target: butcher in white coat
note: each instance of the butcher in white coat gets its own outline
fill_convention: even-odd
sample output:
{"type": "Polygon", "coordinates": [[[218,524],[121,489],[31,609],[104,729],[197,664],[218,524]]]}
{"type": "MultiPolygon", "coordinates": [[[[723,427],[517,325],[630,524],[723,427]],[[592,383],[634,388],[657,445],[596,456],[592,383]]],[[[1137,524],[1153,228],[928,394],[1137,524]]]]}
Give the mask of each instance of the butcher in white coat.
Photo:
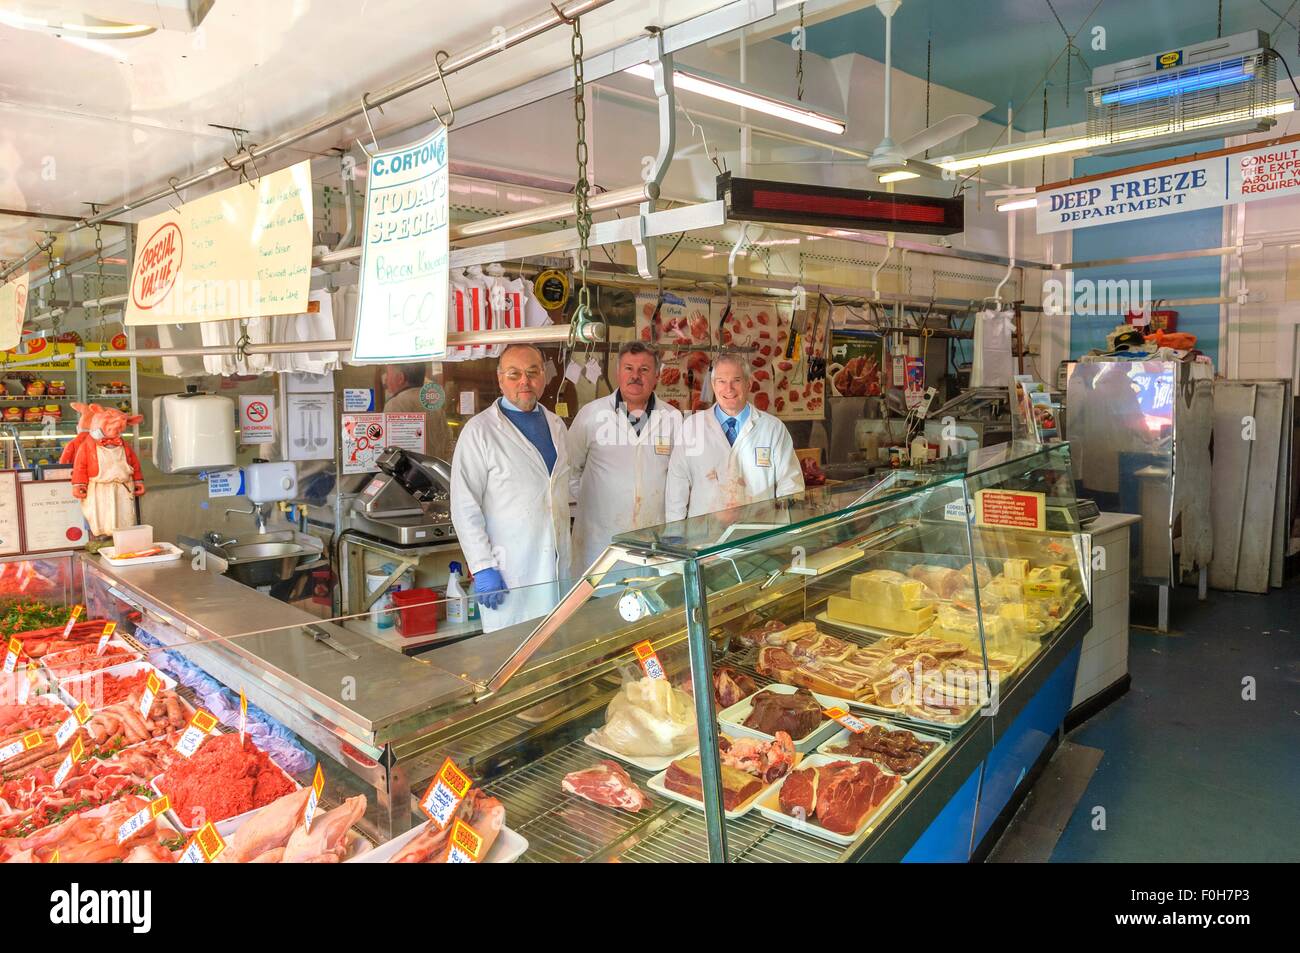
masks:
{"type": "Polygon", "coordinates": [[[680,410],[656,399],[654,391],[659,371],[658,353],[638,340],[620,346],[617,368],[618,387],[614,393],[586,404],[578,413],[569,431],[570,480],[577,509],[573,532],[573,573],[575,580],[585,572],[618,533],[662,524],[665,520],[665,490],[671,453],[680,440],[683,419],[680,410]]]}
{"type": "Polygon", "coordinates": [[[541,351],[529,345],[511,345],[500,355],[497,374],[503,396],[465,424],[454,450],[451,485],[451,516],[462,551],[473,577],[484,633],[549,613],[562,597],[558,580],[567,573],[571,562],[568,503],[570,490],[567,433],[563,421],[538,403],[545,381],[541,351]]]}
{"type": "Polygon", "coordinates": [[[666,491],[665,520],[671,522],[800,492],[805,488],[801,468],[795,454],[792,439],[783,421],[748,404],[750,381],[749,366],[742,356],[722,354],[715,362],[711,377],[716,401],[712,409],[692,414],[683,424],[681,444],[675,448],[670,460],[666,491]]]}

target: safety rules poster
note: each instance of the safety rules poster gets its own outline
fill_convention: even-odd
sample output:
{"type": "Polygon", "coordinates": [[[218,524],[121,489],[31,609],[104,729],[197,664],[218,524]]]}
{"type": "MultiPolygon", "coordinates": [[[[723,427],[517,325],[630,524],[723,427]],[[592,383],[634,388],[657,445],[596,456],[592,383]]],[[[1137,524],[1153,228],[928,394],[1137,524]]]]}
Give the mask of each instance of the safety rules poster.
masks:
{"type": "Polygon", "coordinates": [[[449,234],[448,223],[448,170],[446,129],[441,128],[417,144],[378,153],[370,160],[358,310],[352,361],[376,363],[440,360],[446,356],[449,234]]]}

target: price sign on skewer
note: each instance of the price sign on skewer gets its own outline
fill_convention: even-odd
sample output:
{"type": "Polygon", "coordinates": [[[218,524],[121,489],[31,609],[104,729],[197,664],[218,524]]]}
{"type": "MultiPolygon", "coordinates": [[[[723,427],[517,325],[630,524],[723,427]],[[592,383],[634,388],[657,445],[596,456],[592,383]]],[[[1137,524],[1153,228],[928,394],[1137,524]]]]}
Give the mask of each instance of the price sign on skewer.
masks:
{"type": "Polygon", "coordinates": [[[435,824],[439,830],[445,829],[452,819],[458,806],[468,792],[471,785],[469,777],[459,770],[450,758],[446,758],[438,772],[434,777],[420,802],[420,807],[435,824]]]}
{"type": "Polygon", "coordinates": [[[467,824],[459,818],[455,821],[449,840],[447,863],[478,863],[481,859],[482,837],[467,824]]]}
{"type": "Polygon", "coordinates": [[[35,747],[43,743],[43,739],[39,731],[33,731],[10,743],[0,748],[0,762],[6,761],[25,751],[35,747]]]}
{"type": "Polygon", "coordinates": [[[63,631],[62,638],[66,640],[70,635],[72,631],[83,611],[83,606],[75,605],[72,610],[63,631]]]}
{"type": "Polygon", "coordinates": [[[141,718],[147,721],[154,701],[162,685],[161,681],[156,672],[151,670],[148,674],[144,691],[141,696],[140,705],[140,712],[141,718]]]}
{"type": "Polygon", "coordinates": [[[212,823],[208,822],[195,834],[185,848],[177,863],[211,863],[218,857],[225,848],[225,843],[216,830],[212,823]]]}
{"type": "Polygon", "coordinates": [[[7,650],[3,669],[5,674],[10,674],[15,671],[18,659],[23,650],[23,644],[15,637],[11,637],[7,645],[7,650]]]}
{"type": "Polygon", "coordinates": [[[56,744],[61,748],[72,736],[80,725],[84,724],[92,716],[87,704],[82,700],[56,731],[56,744]]]}
{"type": "Polygon", "coordinates": [[[38,670],[33,662],[29,661],[25,667],[25,671],[26,677],[19,682],[17,693],[17,703],[24,706],[27,703],[31,688],[35,685],[39,677],[38,670]]]}
{"type": "Polygon", "coordinates": [[[218,720],[204,710],[197,710],[176,745],[176,749],[182,756],[189,758],[196,752],[218,720]]]}
{"type": "Polygon", "coordinates": [[[96,656],[104,655],[103,654],[116,627],[116,622],[110,621],[105,624],[97,645],[96,656]]]}
{"type": "Polygon", "coordinates": [[[61,764],[54,777],[53,784],[56,789],[61,787],[62,783],[66,780],[75,764],[81,760],[84,750],[81,738],[79,736],[74,742],[70,751],[61,764]]]}
{"type": "Polygon", "coordinates": [[[247,701],[244,688],[241,685],[240,692],[240,742],[242,747],[244,740],[246,730],[247,716],[247,701]]]}
{"type": "Polygon", "coordinates": [[[304,833],[310,833],[311,822],[319,802],[320,795],[323,789],[324,780],[321,766],[318,761],[316,768],[310,793],[304,809],[304,833]]]}
{"type": "Polygon", "coordinates": [[[119,827],[117,834],[117,843],[120,845],[137,833],[158,816],[166,811],[169,806],[169,800],[167,794],[156,799],[136,813],[119,827]]]}
{"type": "Polygon", "coordinates": [[[863,722],[839,706],[822,710],[825,716],[837,722],[855,734],[865,731],[868,726],[863,722]]]}
{"type": "Polygon", "coordinates": [[[647,677],[654,679],[664,679],[666,675],[662,665],[655,652],[651,642],[647,640],[634,646],[634,651],[647,677]]]}

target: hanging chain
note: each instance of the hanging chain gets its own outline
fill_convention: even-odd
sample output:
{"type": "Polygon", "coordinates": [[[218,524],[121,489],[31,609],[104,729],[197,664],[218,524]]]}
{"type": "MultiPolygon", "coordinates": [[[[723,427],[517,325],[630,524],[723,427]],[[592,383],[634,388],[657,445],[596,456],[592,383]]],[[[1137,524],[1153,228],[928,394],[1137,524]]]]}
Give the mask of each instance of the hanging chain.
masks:
{"type": "Polygon", "coordinates": [[[47,286],[50,291],[49,301],[51,310],[52,339],[56,341],[60,333],[61,317],[57,303],[57,286],[55,278],[56,266],[56,259],[53,251],[54,237],[47,233],[48,241],[46,246],[47,262],[47,286]]]}
{"type": "Polygon", "coordinates": [[[580,334],[590,312],[590,294],[587,283],[587,269],[589,261],[589,249],[588,244],[591,226],[591,212],[589,204],[588,153],[586,134],[585,85],[583,69],[583,39],[580,26],[580,17],[574,17],[573,22],[573,34],[571,42],[574,76],[574,112],[576,127],[576,148],[577,176],[574,189],[575,221],[580,242],[577,261],[580,280],[573,332],[580,334]]]}
{"type": "MultiPolygon", "coordinates": [[[[97,269],[96,273],[97,283],[96,291],[99,339],[102,343],[105,339],[105,317],[103,299],[105,295],[105,279],[103,267],[103,256],[102,223],[96,223],[94,227],[95,231],[95,246],[97,269]]],[[[93,211],[98,214],[97,210],[92,206],[93,211]]]]}
{"type": "MultiPolygon", "coordinates": [[[[1048,86],[1044,82],[1043,95],[1042,118],[1043,137],[1046,141],[1048,125],[1048,86]]],[[[1045,164],[1046,156],[1044,155],[1040,161],[1040,176],[1041,184],[1045,184],[1045,164]]]]}
{"type": "MultiPolygon", "coordinates": [[[[925,88],[925,126],[927,129],[930,125],[931,105],[931,67],[932,37],[927,35],[926,87],[925,88]]],[[[923,158],[929,159],[930,152],[928,148],[923,154],[923,158]]]]}
{"type": "Polygon", "coordinates": [[[800,3],[798,8],[799,18],[799,44],[797,54],[797,66],[796,70],[797,84],[797,99],[802,102],[804,95],[804,70],[803,66],[804,56],[804,49],[807,44],[804,15],[805,3],[800,3]]]}

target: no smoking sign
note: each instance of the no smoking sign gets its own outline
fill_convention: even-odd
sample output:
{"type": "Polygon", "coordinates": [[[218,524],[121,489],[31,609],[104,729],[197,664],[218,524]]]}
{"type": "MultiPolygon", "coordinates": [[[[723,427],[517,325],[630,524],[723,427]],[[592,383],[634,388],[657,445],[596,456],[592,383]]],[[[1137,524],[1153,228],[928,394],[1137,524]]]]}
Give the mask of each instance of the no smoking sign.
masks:
{"type": "Polygon", "coordinates": [[[269,395],[239,395],[239,408],[240,443],[244,445],[268,443],[274,441],[274,397],[269,395]]]}

